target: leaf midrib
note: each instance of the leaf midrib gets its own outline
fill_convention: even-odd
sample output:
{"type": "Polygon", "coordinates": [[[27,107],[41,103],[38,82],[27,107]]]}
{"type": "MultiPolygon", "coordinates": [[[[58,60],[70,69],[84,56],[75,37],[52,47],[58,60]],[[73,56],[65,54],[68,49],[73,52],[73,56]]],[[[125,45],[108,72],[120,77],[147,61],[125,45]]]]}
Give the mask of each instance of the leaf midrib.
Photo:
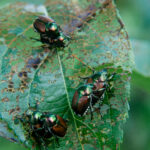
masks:
{"type": "Polygon", "coordinates": [[[75,127],[78,139],[80,143],[82,150],[84,150],[83,146],[81,142],[80,136],[78,132],[77,126],[74,114],[72,109],[71,106],[68,93],[65,79],[63,71],[62,64],[60,58],[59,53],[57,50],[57,55],[59,63],[60,69],[62,76],[64,84],[66,96],[68,105],[71,112],[72,117],[74,122],[75,127]]]}

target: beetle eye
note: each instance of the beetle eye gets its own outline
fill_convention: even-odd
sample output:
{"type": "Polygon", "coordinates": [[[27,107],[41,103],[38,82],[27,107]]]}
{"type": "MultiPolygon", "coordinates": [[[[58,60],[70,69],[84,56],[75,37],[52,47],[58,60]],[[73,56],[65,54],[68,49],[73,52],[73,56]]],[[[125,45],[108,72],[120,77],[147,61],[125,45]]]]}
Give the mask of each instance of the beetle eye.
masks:
{"type": "Polygon", "coordinates": [[[51,115],[49,118],[50,122],[55,122],[56,120],[56,116],[55,115],[51,115]]]}
{"type": "Polygon", "coordinates": [[[34,117],[36,117],[34,118],[38,120],[42,115],[42,113],[38,112],[37,112],[34,117]]]}
{"type": "Polygon", "coordinates": [[[98,82],[100,80],[95,80],[95,82],[98,82]]]}
{"type": "Polygon", "coordinates": [[[89,94],[90,90],[89,92],[89,88],[87,88],[86,93],[89,94]]]}
{"type": "Polygon", "coordinates": [[[64,34],[61,32],[60,31],[60,36],[57,38],[61,41],[63,41],[65,38],[64,34]]]}
{"type": "Polygon", "coordinates": [[[80,91],[80,92],[83,96],[85,93],[84,91],[80,91]]]}
{"type": "Polygon", "coordinates": [[[55,23],[52,23],[49,28],[50,30],[55,31],[56,31],[58,27],[57,26],[55,23]]]}
{"type": "Polygon", "coordinates": [[[87,94],[90,94],[91,92],[91,88],[87,88],[86,91],[87,94]]]}
{"type": "Polygon", "coordinates": [[[63,36],[59,36],[58,40],[59,39],[61,41],[65,40],[64,39],[64,37],[63,36]]]}

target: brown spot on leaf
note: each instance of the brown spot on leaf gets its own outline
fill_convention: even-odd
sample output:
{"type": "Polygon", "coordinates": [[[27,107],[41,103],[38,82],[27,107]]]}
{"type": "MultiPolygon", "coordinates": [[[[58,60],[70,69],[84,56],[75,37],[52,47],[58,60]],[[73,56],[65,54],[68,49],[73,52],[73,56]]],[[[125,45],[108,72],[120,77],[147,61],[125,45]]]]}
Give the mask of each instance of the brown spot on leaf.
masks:
{"type": "Polygon", "coordinates": [[[23,78],[27,78],[28,76],[26,71],[23,71],[18,73],[18,77],[23,78]]]}
{"type": "Polygon", "coordinates": [[[27,68],[32,68],[36,69],[40,63],[41,62],[40,58],[36,57],[38,58],[32,58],[28,59],[27,64],[27,68]]]}
{"type": "Polygon", "coordinates": [[[20,107],[19,106],[15,106],[17,107],[10,110],[9,109],[9,114],[10,116],[13,112],[13,114],[16,113],[20,112],[20,107]]]}
{"type": "Polygon", "coordinates": [[[16,111],[20,111],[20,107],[18,105],[16,108],[16,111]]]}
{"type": "Polygon", "coordinates": [[[9,81],[8,86],[8,88],[6,88],[6,91],[13,92],[14,94],[15,90],[14,87],[14,83],[11,81],[9,81]]]}
{"type": "Polygon", "coordinates": [[[20,91],[23,92],[24,92],[24,89],[26,89],[28,84],[27,80],[28,82],[28,72],[24,71],[22,71],[18,73],[18,77],[20,78],[21,82],[19,88],[20,91]]]}
{"type": "Polygon", "coordinates": [[[13,113],[15,110],[16,109],[13,109],[9,110],[9,115],[13,113]]]}
{"type": "Polygon", "coordinates": [[[16,102],[19,102],[19,96],[16,96],[16,102]]]}
{"type": "Polygon", "coordinates": [[[6,97],[1,100],[3,102],[8,102],[10,100],[6,97]]]}

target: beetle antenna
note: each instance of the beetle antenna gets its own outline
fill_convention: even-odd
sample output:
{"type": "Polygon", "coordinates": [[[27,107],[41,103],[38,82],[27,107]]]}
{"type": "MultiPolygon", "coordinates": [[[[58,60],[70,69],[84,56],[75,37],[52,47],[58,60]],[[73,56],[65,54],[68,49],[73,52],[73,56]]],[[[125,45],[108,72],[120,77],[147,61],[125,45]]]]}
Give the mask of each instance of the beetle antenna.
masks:
{"type": "Polygon", "coordinates": [[[71,55],[78,60],[80,62],[91,70],[92,70],[93,74],[95,71],[92,67],[88,65],[80,59],[74,54],[71,55]]]}
{"type": "Polygon", "coordinates": [[[36,38],[30,37],[31,40],[33,40],[41,42],[41,40],[36,38]]]}

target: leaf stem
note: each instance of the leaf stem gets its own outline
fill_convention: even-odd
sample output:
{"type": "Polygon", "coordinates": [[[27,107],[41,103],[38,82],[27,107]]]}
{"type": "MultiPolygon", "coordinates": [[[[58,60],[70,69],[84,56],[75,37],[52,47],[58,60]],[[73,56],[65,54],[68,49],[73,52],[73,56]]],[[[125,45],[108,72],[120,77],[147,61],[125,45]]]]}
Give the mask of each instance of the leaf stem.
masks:
{"type": "Polygon", "coordinates": [[[69,94],[68,96],[67,88],[64,75],[63,72],[62,66],[59,54],[58,55],[58,51],[57,50],[57,54],[59,62],[60,68],[62,75],[64,83],[65,90],[66,92],[67,100],[69,107],[70,110],[73,117],[75,128],[77,132],[77,136],[81,146],[82,150],[84,150],[84,148],[81,142],[81,141],[78,131],[77,125],[75,119],[74,113],[73,113],[69,99],[69,94]]]}

